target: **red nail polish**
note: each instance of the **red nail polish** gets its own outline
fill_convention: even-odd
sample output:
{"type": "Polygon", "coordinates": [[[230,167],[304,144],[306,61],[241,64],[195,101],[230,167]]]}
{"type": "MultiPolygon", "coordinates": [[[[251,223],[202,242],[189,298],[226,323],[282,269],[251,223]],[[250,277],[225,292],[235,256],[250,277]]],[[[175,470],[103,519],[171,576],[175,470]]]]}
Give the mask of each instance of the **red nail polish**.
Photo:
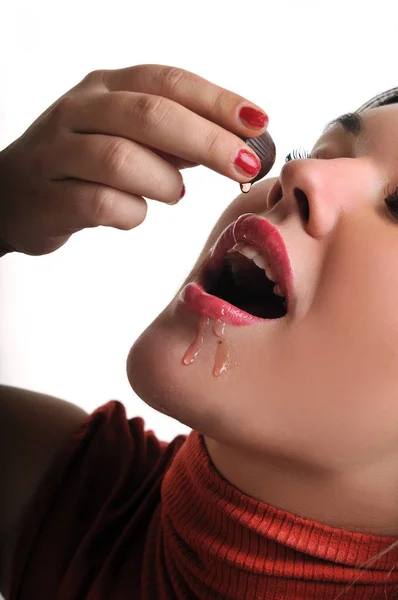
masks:
{"type": "Polygon", "coordinates": [[[186,191],[185,185],[183,184],[181,193],[178,199],[173,202],[170,202],[169,205],[174,205],[178,203],[184,196],[186,191]]]}
{"type": "Polygon", "coordinates": [[[253,128],[263,128],[267,125],[269,120],[268,115],[261,111],[250,107],[246,106],[241,108],[239,112],[239,116],[244,125],[253,128]]]}
{"type": "Polygon", "coordinates": [[[238,153],[234,161],[234,165],[239,169],[237,170],[243,171],[243,174],[253,177],[260,171],[261,165],[260,159],[254,154],[242,148],[238,153]]]}
{"type": "Polygon", "coordinates": [[[186,192],[185,184],[183,184],[182,190],[178,200],[181,200],[184,196],[186,192]]]}

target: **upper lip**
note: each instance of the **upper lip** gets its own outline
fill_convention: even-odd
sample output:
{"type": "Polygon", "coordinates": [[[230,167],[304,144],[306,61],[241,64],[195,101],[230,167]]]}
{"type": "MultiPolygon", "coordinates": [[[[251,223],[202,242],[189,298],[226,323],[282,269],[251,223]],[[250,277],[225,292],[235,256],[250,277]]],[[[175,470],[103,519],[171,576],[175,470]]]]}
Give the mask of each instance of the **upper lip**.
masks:
{"type": "Polygon", "coordinates": [[[288,306],[288,310],[292,308],[294,287],[293,282],[293,270],[285,244],[279,231],[267,220],[252,213],[248,213],[241,216],[224,230],[211,250],[204,264],[202,274],[220,270],[223,264],[225,255],[239,242],[243,242],[256,248],[271,267],[279,284],[286,295],[288,306]]]}

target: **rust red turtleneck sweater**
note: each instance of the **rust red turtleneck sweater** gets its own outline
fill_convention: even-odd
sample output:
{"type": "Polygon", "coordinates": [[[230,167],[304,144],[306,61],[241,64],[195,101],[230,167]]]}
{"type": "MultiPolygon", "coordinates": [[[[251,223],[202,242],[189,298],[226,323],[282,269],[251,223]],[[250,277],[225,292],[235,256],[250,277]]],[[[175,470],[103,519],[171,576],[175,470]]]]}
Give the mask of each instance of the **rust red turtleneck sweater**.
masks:
{"type": "Polygon", "coordinates": [[[215,599],[242,600],[333,600],[360,574],[360,580],[341,598],[363,600],[391,598],[398,589],[398,571],[390,573],[398,559],[397,549],[381,558],[367,570],[359,570],[358,566],[393,542],[394,538],[355,533],[314,522],[254,500],[226,481],[212,464],[201,435],[192,431],[188,437],[180,435],[169,444],[158,440],[152,431],[145,431],[142,417],[127,420],[123,405],[113,400],[95,411],[57,457],[36,495],[27,515],[15,558],[9,600],[211,600],[215,599]]]}

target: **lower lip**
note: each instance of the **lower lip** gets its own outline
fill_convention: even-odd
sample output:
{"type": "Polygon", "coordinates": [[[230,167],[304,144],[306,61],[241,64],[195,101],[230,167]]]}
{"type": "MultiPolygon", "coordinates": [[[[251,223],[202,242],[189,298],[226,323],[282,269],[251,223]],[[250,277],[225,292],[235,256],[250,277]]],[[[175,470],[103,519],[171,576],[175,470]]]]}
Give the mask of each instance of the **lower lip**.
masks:
{"type": "Polygon", "coordinates": [[[216,320],[219,319],[228,324],[239,326],[261,324],[269,320],[256,317],[244,311],[217,297],[207,293],[201,285],[197,283],[190,283],[184,287],[179,296],[179,300],[190,310],[201,316],[216,320]]]}

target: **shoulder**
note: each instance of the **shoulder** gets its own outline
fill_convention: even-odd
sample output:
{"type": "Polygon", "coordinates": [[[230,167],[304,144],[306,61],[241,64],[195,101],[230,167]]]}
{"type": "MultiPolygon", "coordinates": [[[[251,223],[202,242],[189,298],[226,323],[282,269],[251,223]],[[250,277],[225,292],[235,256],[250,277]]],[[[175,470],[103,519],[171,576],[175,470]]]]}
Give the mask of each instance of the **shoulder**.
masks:
{"type": "MultiPolygon", "coordinates": [[[[62,579],[64,566],[81,553],[83,548],[88,563],[78,566],[81,572],[91,564],[103,565],[128,529],[131,540],[138,539],[134,532],[137,527],[142,534],[160,500],[161,485],[164,474],[172,463],[175,455],[186,439],[184,435],[178,436],[170,443],[159,440],[152,430],[146,430],[144,421],[140,416],[127,420],[125,408],[120,402],[110,401],[89,415],[56,456],[39,487],[24,517],[15,551],[11,577],[12,581],[10,600],[17,598],[22,588],[34,590],[37,597],[55,597],[58,584],[62,579]],[[51,577],[39,577],[44,564],[51,577]],[[106,538],[99,544],[100,537],[106,533],[106,538]]],[[[80,589],[76,588],[74,597],[79,597],[80,589]]]]}

